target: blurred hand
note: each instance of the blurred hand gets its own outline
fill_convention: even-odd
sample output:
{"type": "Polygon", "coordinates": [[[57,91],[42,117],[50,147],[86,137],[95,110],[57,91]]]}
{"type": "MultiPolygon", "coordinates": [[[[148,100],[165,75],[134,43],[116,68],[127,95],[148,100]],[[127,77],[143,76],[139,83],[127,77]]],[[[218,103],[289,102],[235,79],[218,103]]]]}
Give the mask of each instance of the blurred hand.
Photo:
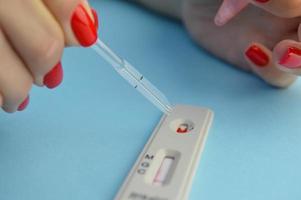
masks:
{"type": "Polygon", "coordinates": [[[10,112],[20,111],[26,108],[29,101],[29,92],[33,84],[50,88],[55,88],[62,82],[63,76],[63,70],[60,62],[64,47],[78,45],[86,47],[91,45],[97,40],[97,32],[98,26],[97,15],[95,11],[90,9],[86,0],[36,0],[32,1],[14,0],[0,0],[0,105],[5,111],[10,112]]]}
{"type": "Polygon", "coordinates": [[[223,2],[215,18],[215,21],[217,25],[223,25],[227,23],[228,21],[234,17],[249,4],[253,4],[253,5],[263,9],[272,14],[279,17],[286,18],[290,18],[299,17],[301,14],[300,15],[301,4],[301,0],[247,0],[223,0],[223,2]]]}
{"type": "Polygon", "coordinates": [[[301,0],[259,0],[250,2],[255,6],[246,7],[251,0],[225,0],[216,17],[215,16],[222,2],[219,0],[184,0],[183,13],[183,18],[188,30],[196,42],[215,55],[240,68],[252,71],[268,83],[274,86],[281,87],[286,87],[293,83],[297,78],[296,74],[301,74],[301,44],[297,41],[300,36],[299,25],[301,21],[301,12],[297,12],[301,9],[301,0]],[[247,8],[225,26],[223,25],[240,12],[243,8],[247,8]]]}

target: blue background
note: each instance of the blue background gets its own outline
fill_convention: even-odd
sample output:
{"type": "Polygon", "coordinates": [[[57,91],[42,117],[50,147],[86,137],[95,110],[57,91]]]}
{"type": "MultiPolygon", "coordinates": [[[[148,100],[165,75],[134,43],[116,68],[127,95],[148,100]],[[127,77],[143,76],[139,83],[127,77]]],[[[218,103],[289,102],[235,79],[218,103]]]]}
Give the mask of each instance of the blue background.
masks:
{"type": "MultiPolygon", "coordinates": [[[[301,115],[301,81],[286,90],[279,90],[271,88],[254,76],[235,69],[205,53],[190,40],[182,25],[155,15],[128,3],[115,1],[93,1],[92,5],[100,12],[101,24],[100,37],[122,56],[126,58],[153,82],[175,103],[190,104],[210,107],[215,111],[216,117],[192,188],[191,200],[248,199],[253,200],[280,199],[299,200],[301,196],[300,184],[301,172],[301,133],[300,129],[301,115]]],[[[89,49],[72,48],[67,50],[64,56],[65,76],[64,85],[53,91],[35,87],[31,93],[31,104],[25,112],[12,115],[1,113],[0,118],[0,200],[84,200],[109,200],[113,198],[160,118],[162,113],[137,93],[119,77],[105,62],[89,49]]]]}

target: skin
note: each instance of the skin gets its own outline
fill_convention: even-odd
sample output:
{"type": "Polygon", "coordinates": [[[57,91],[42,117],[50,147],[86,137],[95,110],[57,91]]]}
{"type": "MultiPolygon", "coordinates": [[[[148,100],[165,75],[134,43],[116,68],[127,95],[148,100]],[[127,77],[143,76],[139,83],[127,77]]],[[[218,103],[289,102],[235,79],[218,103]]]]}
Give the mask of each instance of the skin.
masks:
{"type": "Polygon", "coordinates": [[[0,0],[0,106],[7,112],[15,112],[20,104],[26,99],[33,84],[43,87],[43,78],[61,59],[63,51],[66,46],[74,46],[79,44],[72,30],[70,22],[70,18],[76,7],[82,3],[93,20],[92,13],[87,1],[81,0],[33,0],[29,1],[17,0],[0,0]]]}
{"type": "MultiPolygon", "coordinates": [[[[293,83],[301,72],[301,68],[289,69],[279,64],[280,59],[289,47],[297,47],[301,49],[301,43],[298,42],[301,34],[300,21],[301,0],[271,0],[264,4],[249,0],[132,0],[163,14],[170,16],[182,21],[193,39],[201,46],[218,57],[240,68],[254,73],[273,86],[286,87],[293,83]],[[269,61],[264,68],[259,68],[245,56],[245,52],[252,44],[256,44],[268,56],[269,61]]],[[[95,23],[94,16],[87,1],[83,0],[34,0],[30,1],[16,0],[0,0],[0,106],[7,112],[15,112],[20,104],[26,99],[33,85],[42,86],[44,78],[60,60],[65,46],[78,46],[79,42],[72,30],[70,19],[75,9],[82,4],[90,17],[95,23]]]]}
{"type": "MultiPolygon", "coordinates": [[[[213,0],[208,3],[197,3],[189,1],[185,2],[183,10],[183,20],[193,39],[203,47],[218,57],[226,61],[239,68],[252,72],[260,77],[269,84],[279,87],[286,87],[290,85],[296,80],[296,76],[290,73],[285,72],[279,69],[277,64],[279,58],[273,55],[272,50],[277,46],[279,42],[283,42],[288,43],[288,41],[282,41],[288,39],[297,40],[298,36],[297,32],[300,20],[301,19],[286,19],[275,16],[265,11],[252,6],[240,13],[241,14],[226,25],[221,27],[214,24],[214,18],[220,4],[220,1],[213,0]],[[264,68],[254,65],[245,55],[246,50],[253,44],[261,47],[261,48],[269,57],[270,62],[264,68]]],[[[286,49],[285,44],[282,48],[286,49]]]]}
{"type": "MultiPolygon", "coordinates": [[[[241,69],[252,72],[260,77],[269,84],[278,87],[287,87],[293,83],[301,72],[300,69],[288,69],[278,64],[284,53],[288,47],[300,47],[299,39],[300,31],[298,31],[299,25],[301,21],[300,12],[296,11],[301,9],[301,0],[272,0],[268,3],[264,4],[248,0],[184,0],[180,1],[169,1],[168,3],[177,13],[170,15],[181,21],[186,25],[188,31],[193,39],[201,46],[216,56],[241,69]],[[269,56],[269,63],[264,68],[260,68],[252,63],[245,55],[246,50],[255,43],[258,46],[269,56]],[[217,18],[224,15],[224,21],[218,22],[217,18]],[[233,6],[230,13],[225,11],[225,8],[233,6]],[[223,2],[223,6],[217,16],[216,15],[223,2]]],[[[160,12],[169,15],[164,9],[168,10],[167,5],[162,6],[160,1],[139,0],[140,3],[160,12]]]]}

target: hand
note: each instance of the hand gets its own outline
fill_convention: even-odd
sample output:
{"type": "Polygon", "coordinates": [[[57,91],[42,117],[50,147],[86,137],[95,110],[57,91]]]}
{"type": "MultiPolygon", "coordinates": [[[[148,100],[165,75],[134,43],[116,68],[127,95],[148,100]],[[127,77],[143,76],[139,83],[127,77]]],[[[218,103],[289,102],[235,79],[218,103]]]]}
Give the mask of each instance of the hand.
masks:
{"type": "Polygon", "coordinates": [[[62,82],[63,76],[63,70],[60,62],[64,47],[69,46],[80,45],[86,47],[91,45],[96,41],[98,24],[96,11],[90,9],[87,2],[83,0],[37,0],[33,1],[11,0],[0,0],[0,105],[5,111],[10,112],[20,111],[26,108],[29,101],[29,92],[33,84],[40,86],[46,86],[49,88],[55,88],[62,82]]]}
{"type": "MultiPolygon", "coordinates": [[[[276,16],[289,19],[294,18],[300,21],[296,21],[296,26],[291,28],[292,34],[289,34],[293,37],[283,38],[284,39],[291,39],[281,41],[274,47],[273,54],[274,63],[280,70],[297,75],[301,75],[301,43],[294,40],[301,40],[301,27],[297,22],[301,23],[300,19],[301,13],[301,0],[252,0],[224,0],[222,5],[219,10],[215,18],[215,23],[221,26],[225,24],[234,17],[238,15],[240,11],[246,7],[250,3],[276,16]],[[296,30],[297,35],[293,34],[296,30]]],[[[275,32],[271,33],[275,35],[275,32]]]]}
{"type": "Polygon", "coordinates": [[[252,4],[263,9],[272,14],[279,17],[286,18],[290,18],[299,17],[301,14],[300,15],[301,4],[301,0],[223,0],[222,6],[220,8],[215,18],[215,21],[217,25],[223,25],[227,23],[228,21],[234,17],[249,4],[252,4]]]}
{"type": "MultiPolygon", "coordinates": [[[[293,83],[296,79],[295,73],[300,73],[300,69],[294,69],[292,73],[287,73],[287,71],[291,72],[291,68],[296,68],[298,65],[301,66],[301,62],[298,55],[301,55],[301,45],[297,42],[298,38],[298,30],[300,19],[295,11],[291,13],[286,10],[279,12],[280,17],[274,15],[280,8],[283,4],[293,1],[281,0],[281,4],[276,4],[277,0],[270,0],[270,4],[263,5],[263,3],[253,2],[254,4],[266,9],[264,10],[251,6],[241,12],[239,16],[235,18],[225,26],[219,27],[214,24],[214,18],[221,2],[220,0],[184,0],[183,13],[183,20],[193,38],[203,47],[217,56],[240,68],[254,72],[256,74],[268,83],[274,86],[281,87],[286,87],[293,83]],[[283,18],[283,16],[291,17],[294,16],[294,18],[283,18]],[[274,14],[264,11],[268,10],[274,14]]],[[[247,6],[243,1],[233,10],[237,9],[235,14],[230,12],[228,19],[247,6]]],[[[227,0],[233,2],[238,0],[227,0]]]]}

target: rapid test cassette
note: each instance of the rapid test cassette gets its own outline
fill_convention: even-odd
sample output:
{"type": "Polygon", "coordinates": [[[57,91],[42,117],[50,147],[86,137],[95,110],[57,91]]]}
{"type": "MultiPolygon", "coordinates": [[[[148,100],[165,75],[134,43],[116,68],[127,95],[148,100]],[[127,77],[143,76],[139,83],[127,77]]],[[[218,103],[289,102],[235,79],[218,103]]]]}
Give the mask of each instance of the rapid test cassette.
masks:
{"type": "Polygon", "coordinates": [[[178,105],[174,107],[168,115],[164,115],[140,155],[134,166],[122,186],[114,200],[186,200],[188,199],[192,183],[207,136],[210,127],[213,119],[213,113],[209,110],[205,108],[178,105]]]}

